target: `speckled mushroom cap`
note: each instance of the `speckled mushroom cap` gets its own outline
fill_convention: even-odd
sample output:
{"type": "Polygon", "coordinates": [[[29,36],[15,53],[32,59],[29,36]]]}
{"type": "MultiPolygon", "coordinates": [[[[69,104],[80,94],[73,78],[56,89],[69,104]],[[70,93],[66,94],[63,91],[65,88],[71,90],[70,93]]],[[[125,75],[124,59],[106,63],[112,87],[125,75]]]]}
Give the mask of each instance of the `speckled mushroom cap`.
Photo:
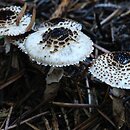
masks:
{"type": "Polygon", "coordinates": [[[93,76],[102,81],[103,82],[107,83],[108,84],[113,87],[125,89],[130,89],[130,52],[113,52],[109,53],[101,55],[95,60],[94,61],[92,65],[89,70],[93,76]]]}
{"type": "MultiPolygon", "coordinates": [[[[27,52],[31,59],[35,61],[39,64],[54,66],[60,67],[65,66],[67,66],[79,63],[79,61],[81,61],[85,60],[86,57],[90,57],[89,56],[93,50],[93,44],[92,40],[82,32],[80,31],[82,27],[79,23],[69,20],[61,19],[61,21],[56,19],[54,19],[53,22],[54,24],[46,27],[44,26],[42,30],[40,27],[40,30],[28,36],[27,39],[25,43],[25,47],[27,52]]],[[[52,20],[49,22],[52,23],[52,20]]]]}
{"type": "Polygon", "coordinates": [[[31,20],[31,15],[28,14],[24,15],[20,21],[19,25],[17,27],[16,23],[16,19],[21,10],[21,7],[13,6],[8,7],[0,8],[0,36],[14,36],[25,33],[26,31],[26,29],[29,24],[31,20]]]}
{"type": "Polygon", "coordinates": [[[11,36],[5,37],[5,41],[6,39],[7,43],[10,43],[18,47],[18,49],[19,47],[21,51],[27,54],[24,44],[26,40],[27,36],[32,32],[26,32],[26,33],[16,36],[11,36]]]}
{"type": "Polygon", "coordinates": [[[35,31],[43,30],[45,27],[45,29],[48,28],[55,26],[60,26],[58,27],[62,26],[60,27],[64,26],[64,28],[72,28],[70,27],[77,29],[77,30],[81,30],[82,29],[82,25],[79,23],[73,20],[65,18],[54,18],[56,19],[52,19],[40,24],[36,25],[34,28],[35,31]]]}

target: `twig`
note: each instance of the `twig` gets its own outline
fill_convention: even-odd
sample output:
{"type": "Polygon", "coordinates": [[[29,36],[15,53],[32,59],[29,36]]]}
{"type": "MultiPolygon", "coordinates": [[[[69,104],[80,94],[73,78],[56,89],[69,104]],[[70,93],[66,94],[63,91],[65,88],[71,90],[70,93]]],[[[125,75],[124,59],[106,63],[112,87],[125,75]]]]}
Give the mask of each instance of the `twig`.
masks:
{"type": "Polygon", "coordinates": [[[31,21],[28,26],[27,25],[26,31],[30,31],[32,28],[34,24],[36,16],[36,4],[34,3],[33,7],[33,11],[31,21]]]}
{"type": "Polygon", "coordinates": [[[126,15],[130,15],[130,10],[126,11],[126,12],[121,14],[119,18],[122,18],[128,16],[126,15]]]}
{"type": "Polygon", "coordinates": [[[82,99],[81,89],[80,89],[78,84],[80,83],[77,83],[76,88],[77,88],[77,92],[79,97],[80,103],[83,103],[83,97],[82,99]]]}
{"type": "Polygon", "coordinates": [[[118,9],[122,7],[119,5],[114,4],[110,3],[102,3],[104,4],[100,3],[102,4],[97,4],[93,7],[96,8],[113,8],[116,9],[114,8],[118,9]]]}
{"type": "Polygon", "coordinates": [[[85,108],[94,107],[92,108],[99,107],[97,105],[83,104],[78,104],[68,103],[56,102],[52,102],[53,105],[55,105],[63,107],[67,107],[80,108],[85,108]]]}
{"type": "Polygon", "coordinates": [[[59,130],[59,126],[58,121],[56,115],[56,114],[53,109],[51,109],[52,117],[52,124],[53,130],[59,130]]]}
{"type": "Polygon", "coordinates": [[[116,125],[109,119],[110,118],[106,116],[103,112],[98,109],[96,110],[108,121],[116,128],[116,125]]]}
{"type": "Polygon", "coordinates": [[[8,130],[9,123],[11,115],[13,108],[13,106],[11,106],[10,109],[10,111],[9,111],[6,123],[5,128],[4,130],[8,130]]]}
{"type": "Polygon", "coordinates": [[[96,59],[98,56],[99,51],[96,47],[94,53],[95,51],[94,56],[96,59]]]}
{"type": "Polygon", "coordinates": [[[110,51],[96,44],[93,45],[93,46],[101,51],[105,53],[109,53],[110,51]]]}
{"type": "Polygon", "coordinates": [[[113,18],[121,13],[121,9],[117,9],[105,19],[101,22],[101,25],[103,25],[109,21],[113,19],[113,18]]]}
{"type": "Polygon", "coordinates": [[[6,118],[1,125],[0,128],[0,130],[2,129],[6,121],[6,118]]]}
{"type": "Polygon", "coordinates": [[[25,123],[33,129],[36,130],[41,130],[39,129],[35,126],[27,122],[25,123]]]}
{"type": "Polygon", "coordinates": [[[49,121],[44,117],[43,117],[46,129],[47,130],[51,130],[51,128],[49,124],[49,121]]]}
{"type": "Polygon", "coordinates": [[[68,5],[70,2],[70,0],[62,0],[61,4],[60,4],[54,13],[52,14],[51,19],[55,18],[60,17],[65,10],[68,5]]]}
{"type": "MultiPolygon", "coordinates": [[[[20,125],[21,125],[27,122],[39,117],[49,113],[48,111],[46,112],[44,112],[36,115],[25,120],[21,122],[20,121],[20,125]]],[[[13,125],[8,127],[8,130],[13,128],[17,127],[17,124],[15,124],[13,125]]],[[[0,130],[4,130],[6,129],[2,129],[0,130]]]]}
{"type": "MultiPolygon", "coordinates": [[[[80,120],[80,114],[79,109],[76,109],[74,112],[74,125],[75,125],[79,124],[80,120]]],[[[78,100],[75,99],[74,102],[76,105],[78,102],[78,100]]]]}
{"type": "MultiPolygon", "coordinates": [[[[101,120],[101,118],[99,118],[99,114],[94,114],[96,115],[93,115],[86,120],[81,123],[74,128],[73,130],[82,130],[80,129],[84,130],[88,130],[86,129],[90,127],[91,126],[92,126],[93,123],[97,121],[98,122],[102,121],[101,120]]],[[[91,127],[91,129],[92,129],[92,128],[91,127]]]]}
{"type": "Polygon", "coordinates": [[[24,70],[22,70],[13,76],[7,79],[5,83],[1,84],[0,82],[0,90],[6,87],[14,82],[23,76],[24,72],[24,70]]]}
{"type": "MultiPolygon", "coordinates": [[[[86,76],[86,86],[88,89],[87,88],[88,96],[88,103],[91,104],[92,104],[92,97],[93,99],[92,95],[89,84],[88,79],[86,76]]],[[[91,107],[89,110],[91,111],[91,107]]]]}
{"type": "Polygon", "coordinates": [[[63,114],[64,118],[67,128],[67,130],[72,130],[70,128],[68,119],[66,114],[63,107],[62,109],[61,107],[61,110],[63,114]]]}
{"type": "Polygon", "coordinates": [[[112,42],[113,44],[115,40],[114,35],[114,28],[112,23],[110,24],[111,26],[111,34],[112,42]]]}
{"type": "MultiPolygon", "coordinates": [[[[112,20],[112,19],[120,14],[121,14],[122,10],[121,9],[117,9],[107,17],[102,21],[100,23],[101,27],[102,26],[108,22],[112,20]]],[[[92,28],[97,28],[98,26],[97,25],[92,28]]]]}
{"type": "Polygon", "coordinates": [[[16,22],[17,27],[18,26],[20,22],[20,21],[25,13],[27,7],[27,3],[25,3],[21,11],[17,17],[16,22]]]}

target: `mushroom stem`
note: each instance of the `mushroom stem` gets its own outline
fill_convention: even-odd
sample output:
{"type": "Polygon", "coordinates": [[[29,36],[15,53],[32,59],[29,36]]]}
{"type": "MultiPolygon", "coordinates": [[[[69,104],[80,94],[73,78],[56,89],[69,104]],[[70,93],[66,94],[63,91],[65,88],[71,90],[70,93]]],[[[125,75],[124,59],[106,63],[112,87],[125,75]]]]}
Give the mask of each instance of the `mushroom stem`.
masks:
{"type": "Polygon", "coordinates": [[[112,97],[113,111],[113,113],[114,117],[119,129],[122,127],[125,121],[125,110],[123,104],[122,98],[124,95],[124,90],[122,90],[118,88],[113,88],[112,91],[113,96],[112,97]]]}
{"type": "Polygon", "coordinates": [[[35,21],[36,13],[36,4],[34,4],[33,7],[33,11],[31,21],[27,28],[26,29],[27,32],[30,31],[35,21]]]}
{"type": "Polygon", "coordinates": [[[59,81],[60,81],[62,77],[64,72],[62,68],[55,67],[51,67],[47,75],[46,80],[46,88],[44,92],[44,97],[43,95],[44,99],[44,102],[47,102],[53,99],[54,99],[54,98],[57,94],[59,87],[59,81]]]}
{"type": "Polygon", "coordinates": [[[112,91],[113,96],[120,98],[121,98],[125,95],[125,91],[121,89],[117,88],[113,88],[112,91]]]}
{"type": "Polygon", "coordinates": [[[46,79],[46,83],[49,84],[54,83],[58,83],[62,77],[64,72],[65,71],[61,68],[55,67],[51,67],[47,75],[46,79]]]}
{"type": "Polygon", "coordinates": [[[16,20],[16,25],[18,26],[20,22],[20,21],[25,13],[25,11],[27,7],[27,3],[25,2],[23,7],[21,11],[18,15],[17,19],[16,20]]]}

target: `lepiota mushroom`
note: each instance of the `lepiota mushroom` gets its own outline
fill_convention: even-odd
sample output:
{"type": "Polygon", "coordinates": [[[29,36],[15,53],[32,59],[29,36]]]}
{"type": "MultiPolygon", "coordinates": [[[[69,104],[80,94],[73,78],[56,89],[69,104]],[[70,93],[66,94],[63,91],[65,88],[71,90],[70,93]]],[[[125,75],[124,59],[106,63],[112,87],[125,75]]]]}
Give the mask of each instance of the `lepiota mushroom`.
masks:
{"type": "Polygon", "coordinates": [[[93,43],[91,39],[82,32],[81,33],[82,25],[70,19],[57,18],[46,22],[36,29],[37,31],[29,35],[24,42],[22,47],[20,44],[18,45],[23,51],[23,45],[25,51],[28,56],[29,54],[30,59],[37,62],[39,64],[52,66],[46,78],[46,89],[44,93],[44,95],[45,99],[49,99],[47,98],[48,96],[46,95],[52,95],[52,93],[56,93],[58,89],[59,83],[64,71],[63,68],[58,68],[60,67],[72,65],[79,63],[79,61],[82,61],[86,59],[86,57],[89,57],[93,50],[93,43]]]}
{"type": "Polygon", "coordinates": [[[111,52],[113,53],[109,53],[101,55],[95,60],[93,64],[89,70],[93,76],[108,84],[112,87],[124,89],[130,89],[130,52],[111,52]]]}
{"type": "Polygon", "coordinates": [[[79,63],[79,61],[82,61],[86,59],[86,57],[89,57],[93,50],[93,43],[91,39],[81,31],[82,27],[81,24],[78,23],[68,19],[61,19],[56,18],[45,23],[38,31],[33,33],[28,36],[24,44],[26,51],[30,58],[38,63],[38,64],[47,65],[59,67],[73,65],[79,63]]]}
{"type": "Polygon", "coordinates": [[[24,34],[26,32],[26,28],[27,28],[31,21],[31,15],[29,14],[25,14],[21,19],[18,26],[17,24],[16,26],[16,22],[18,14],[21,12],[21,7],[15,6],[9,6],[11,7],[6,7],[0,8],[0,36],[16,36],[22,34],[24,34]]]}
{"type": "MultiPolygon", "coordinates": [[[[119,117],[116,118],[121,119],[119,118],[124,118],[124,111],[119,111],[122,109],[123,109],[122,101],[118,97],[122,95],[122,90],[120,89],[130,89],[130,52],[111,52],[109,53],[108,53],[101,55],[96,59],[94,61],[92,65],[89,70],[94,77],[95,77],[103,82],[107,83],[109,85],[113,88],[113,95],[117,97],[115,99],[114,97],[113,106],[114,112],[116,112],[115,115],[119,117]],[[120,108],[118,107],[117,106],[117,105],[121,107],[120,108]],[[117,103],[118,101],[118,105],[117,103]]],[[[120,123],[118,122],[119,125],[122,125],[120,121],[120,123]]]]}

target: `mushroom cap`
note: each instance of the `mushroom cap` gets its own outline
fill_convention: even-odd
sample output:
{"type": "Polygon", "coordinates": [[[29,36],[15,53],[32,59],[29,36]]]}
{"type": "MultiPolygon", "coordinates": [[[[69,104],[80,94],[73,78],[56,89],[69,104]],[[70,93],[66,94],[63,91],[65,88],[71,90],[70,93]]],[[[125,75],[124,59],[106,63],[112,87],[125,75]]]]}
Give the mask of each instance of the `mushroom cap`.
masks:
{"type": "Polygon", "coordinates": [[[108,84],[112,87],[120,88],[125,89],[130,89],[130,52],[112,52],[110,53],[109,53],[101,55],[96,59],[94,61],[92,65],[89,70],[93,76],[102,81],[103,82],[107,83],[108,84]]]}
{"type": "Polygon", "coordinates": [[[36,31],[43,30],[45,27],[45,29],[48,28],[55,26],[60,26],[58,27],[62,26],[60,27],[64,26],[64,28],[75,28],[77,30],[81,30],[82,29],[82,25],[79,23],[73,20],[65,18],[55,18],[50,20],[49,20],[45,22],[35,26],[34,30],[36,31]]]}
{"type": "Polygon", "coordinates": [[[21,51],[27,54],[24,44],[26,39],[29,34],[27,31],[25,34],[23,34],[16,36],[9,36],[4,38],[9,42],[7,43],[10,43],[16,46],[21,50],[23,50],[21,51]]]}
{"type": "Polygon", "coordinates": [[[79,22],[77,28],[76,26],[77,22],[71,21],[69,22],[65,20],[65,25],[62,21],[57,23],[63,23],[61,24],[56,24],[52,26],[46,27],[47,28],[44,27],[38,31],[28,36],[25,43],[25,48],[27,52],[31,59],[35,61],[39,64],[46,65],[54,66],[58,67],[67,66],[79,63],[79,61],[82,61],[86,59],[86,57],[90,57],[89,56],[93,50],[93,44],[92,40],[82,32],[80,31],[79,26],[79,22]],[[70,26],[72,22],[74,26],[70,26]]]}
{"type": "Polygon", "coordinates": [[[24,34],[26,31],[27,26],[28,26],[31,21],[31,15],[28,14],[24,15],[20,21],[19,25],[17,27],[16,22],[17,17],[20,12],[22,8],[20,7],[15,6],[12,6],[8,7],[0,8],[0,36],[15,36],[20,34],[24,34]]]}

